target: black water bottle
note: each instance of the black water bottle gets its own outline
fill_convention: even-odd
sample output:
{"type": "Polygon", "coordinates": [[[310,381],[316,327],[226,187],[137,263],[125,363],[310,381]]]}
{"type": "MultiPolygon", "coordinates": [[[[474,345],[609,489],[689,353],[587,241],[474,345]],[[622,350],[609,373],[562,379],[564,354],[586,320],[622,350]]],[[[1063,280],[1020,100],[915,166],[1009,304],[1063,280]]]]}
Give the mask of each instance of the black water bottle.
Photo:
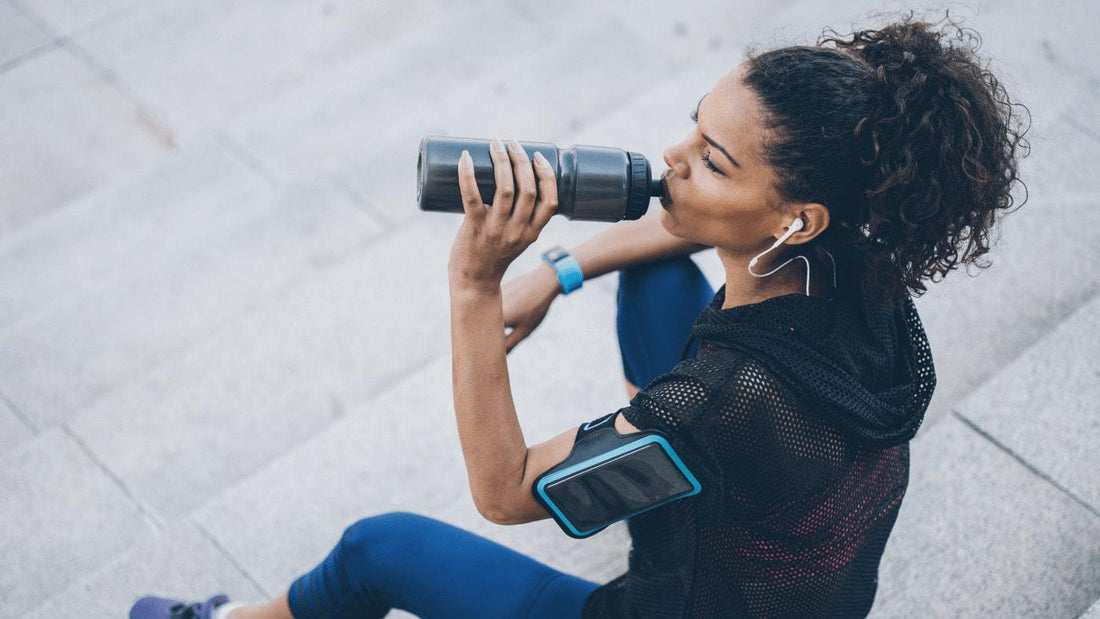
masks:
{"type": "MultiPolygon", "coordinates": [[[[541,152],[555,171],[557,181],[558,207],[555,212],[571,220],[606,221],[634,220],[642,217],[647,210],[651,197],[664,195],[661,179],[652,179],[649,161],[641,154],[617,148],[576,145],[562,149],[551,143],[520,142],[533,162],[535,152],[541,152]]],[[[458,162],[463,150],[469,151],[482,201],[491,205],[496,189],[489,140],[481,139],[429,136],[422,139],[419,146],[417,199],[420,210],[464,213],[457,174],[458,162]]]]}

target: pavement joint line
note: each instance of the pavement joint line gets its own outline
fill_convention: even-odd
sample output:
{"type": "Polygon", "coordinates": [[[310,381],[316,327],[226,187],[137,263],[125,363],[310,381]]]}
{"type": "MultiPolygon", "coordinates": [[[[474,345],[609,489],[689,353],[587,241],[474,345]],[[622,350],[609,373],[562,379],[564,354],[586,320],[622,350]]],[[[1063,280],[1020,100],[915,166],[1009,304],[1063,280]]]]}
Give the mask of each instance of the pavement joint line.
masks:
{"type": "Polygon", "coordinates": [[[396,227],[400,227],[400,220],[396,220],[375,206],[373,201],[369,200],[349,185],[345,179],[338,174],[324,175],[325,180],[349,199],[358,207],[377,220],[385,232],[392,233],[396,227]]]}
{"type": "Polygon", "coordinates": [[[54,39],[49,42],[27,51],[20,55],[5,62],[0,65],[0,74],[6,73],[22,65],[61,47],[61,39],[54,39]]]}
{"type": "Polygon", "coordinates": [[[0,392],[0,402],[7,406],[18,419],[35,435],[39,434],[39,430],[29,417],[2,392],[0,392]]]}
{"type": "MultiPolygon", "coordinates": [[[[145,0],[131,0],[128,4],[113,10],[89,22],[74,29],[68,33],[69,39],[77,35],[96,28],[126,13],[133,11],[142,5],[145,0]]],[[[22,0],[10,0],[17,3],[22,0]]]]}
{"type": "Polygon", "coordinates": [[[150,105],[142,98],[110,68],[104,66],[88,52],[81,47],[71,37],[62,37],[57,40],[59,45],[87,67],[94,75],[113,88],[124,99],[135,107],[140,119],[157,138],[171,149],[177,149],[174,133],[169,123],[158,117],[154,111],[154,107],[150,105]]]}
{"type": "Polygon", "coordinates": [[[150,508],[126,486],[125,482],[98,458],[94,452],[85,442],[66,422],[60,428],[83,450],[86,455],[104,474],[108,476],[119,489],[132,501],[144,518],[154,527],[157,532],[163,533],[166,528],[165,522],[150,508]]]}
{"type": "Polygon", "coordinates": [[[987,432],[975,423],[953,409],[951,414],[977,433],[1017,461],[1027,469],[1065,494],[1083,507],[1095,517],[1100,520],[1100,509],[1092,505],[1030,463],[1021,456],[987,432]]]}
{"type": "Polygon", "coordinates": [[[1088,136],[1095,141],[1100,142],[1100,135],[1095,130],[1080,123],[1070,114],[1064,114],[1063,117],[1068,124],[1080,132],[1088,136]]]}
{"type": "Polygon", "coordinates": [[[268,598],[274,597],[271,593],[266,590],[249,572],[234,555],[219,542],[217,538],[200,523],[192,517],[186,518],[233,566],[246,579],[264,596],[268,598]]]}
{"type": "Polygon", "coordinates": [[[279,184],[271,168],[242,144],[229,134],[222,130],[218,130],[215,133],[216,140],[224,146],[247,167],[252,170],[264,179],[270,187],[275,187],[279,184]]]}

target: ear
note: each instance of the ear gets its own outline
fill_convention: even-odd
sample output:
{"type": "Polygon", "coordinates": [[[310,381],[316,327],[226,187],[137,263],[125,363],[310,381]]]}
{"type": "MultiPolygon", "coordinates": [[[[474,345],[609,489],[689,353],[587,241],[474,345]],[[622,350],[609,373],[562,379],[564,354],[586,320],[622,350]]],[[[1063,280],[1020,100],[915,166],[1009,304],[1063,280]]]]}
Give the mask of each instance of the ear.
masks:
{"type": "Polygon", "coordinates": [[[789,237],[786,243],[796,245],[807,243],[823,232],[828,226],[830,222],[829,210],[824,205],[817,203],[805,203],[798,206],[793,215],[801,218],[803,222],[802,229],[789,237]]]}

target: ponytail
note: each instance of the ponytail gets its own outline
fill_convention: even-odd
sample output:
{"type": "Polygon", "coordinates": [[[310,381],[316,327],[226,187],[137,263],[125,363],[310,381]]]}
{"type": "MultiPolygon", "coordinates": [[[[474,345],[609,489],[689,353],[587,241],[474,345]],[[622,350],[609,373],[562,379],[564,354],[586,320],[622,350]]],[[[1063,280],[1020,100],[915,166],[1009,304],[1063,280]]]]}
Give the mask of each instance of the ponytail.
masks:
{"type": "MultiPolygon", "coordinates": [[[[937,281],[961,263],[987,267],[976,260],[988,251],[996,215],[1013,207],[1012,189],[1017,177],[1017,147],[1029,148],[1004,88],[967,45],[953,46],[946,32],[931,29],[932,24],[912,20],[912,12],[903,20],[878,30],[859,30],[847,38],[821,35],[816,47],[790,47],[750,56],[744,82],[759,95],[769,131],[764,154],[777,173],[777,193],[786,202],[820,202],[830,209],[831,224],[819,238],[824,249],[853,249],[865,267],[865,286],[886,301],[898,301],[906,292],[918,297],[926,291],[925,280],[937,281]]],[[[950,21],[959,40],[981,42],[950,21]]]]}

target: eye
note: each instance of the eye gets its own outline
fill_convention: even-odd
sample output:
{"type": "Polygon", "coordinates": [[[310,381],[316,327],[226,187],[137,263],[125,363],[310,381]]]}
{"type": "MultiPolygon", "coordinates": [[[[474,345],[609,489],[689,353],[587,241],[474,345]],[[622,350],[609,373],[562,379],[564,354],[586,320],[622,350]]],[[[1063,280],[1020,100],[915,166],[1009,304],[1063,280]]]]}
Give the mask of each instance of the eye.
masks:
{"type": "Polygon", "coordinates": [[[704,165],[713,171],[718,174],[722,174],[721,170],[718,169],[712,162],[709,157],[709,153],[703,152],[702,158],[704,165]]]}
{"type": "MultiPolygon", "coordinates": [[[[712,162],[709,157],[709,153],[704,151],[702,158],[704,165],[714,172],[720,175],[724,175],[712,162]]],[[[698,122],[698,105],[690,114],[689,116],[692,121],[697,124],[698,122]]]]}

